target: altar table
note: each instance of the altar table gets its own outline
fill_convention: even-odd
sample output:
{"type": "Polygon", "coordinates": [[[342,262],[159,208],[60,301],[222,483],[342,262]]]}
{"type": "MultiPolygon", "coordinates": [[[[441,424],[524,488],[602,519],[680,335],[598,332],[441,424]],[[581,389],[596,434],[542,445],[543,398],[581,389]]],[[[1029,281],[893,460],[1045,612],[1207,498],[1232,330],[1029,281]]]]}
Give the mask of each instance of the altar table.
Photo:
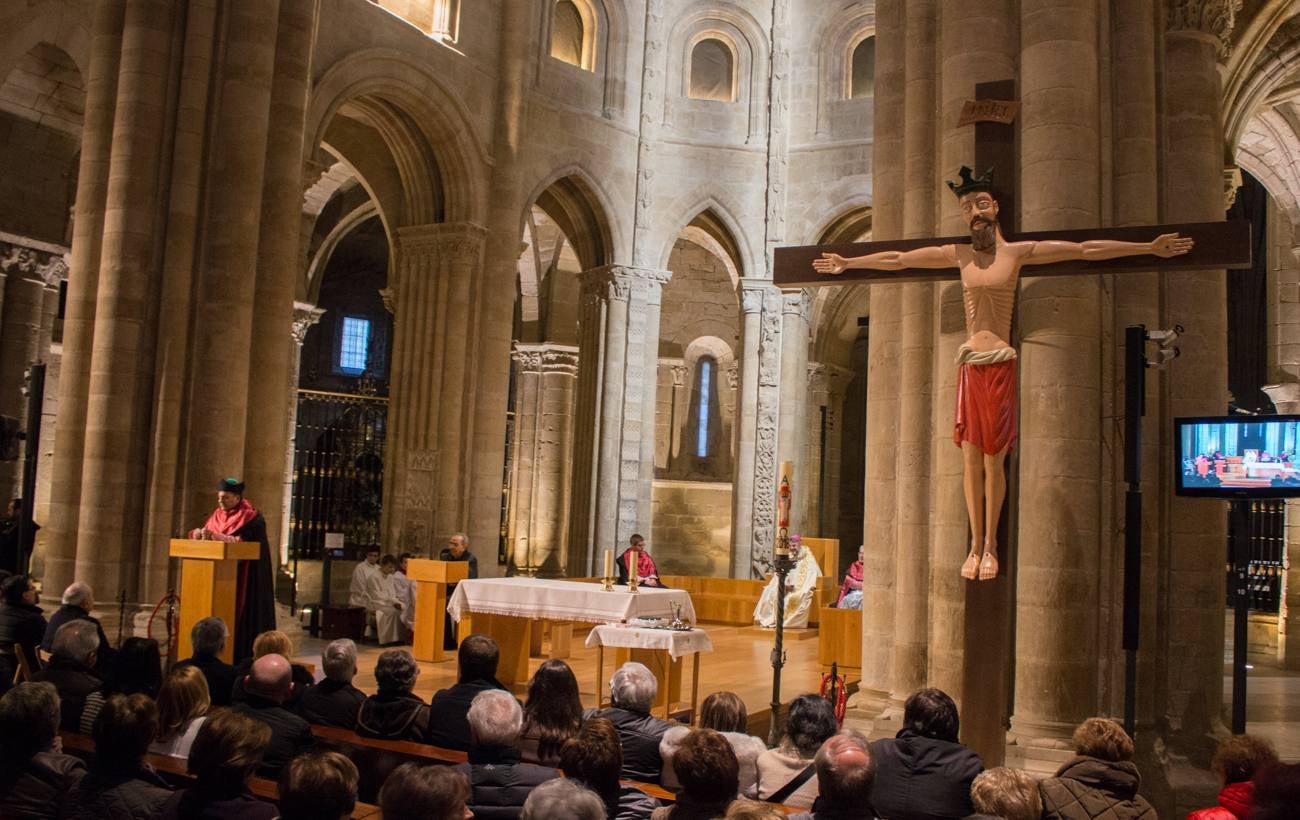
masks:
{"type": "Polygon", "coordinates": [[[696,723],[698,716],[699,654],[713,651],[712,641],[705,630],[697,628],[683,631],[636,627],[620,624],[606,624],[591,629],[585,646],[597,648],[596,680],[597,708],[603,707],[607,683],[604,673],[604,648],[617,648],[616,667],[631,660],[642,663],[656,675],[658,690],[652,708],[662,708],[664,718],[669,719],[672,705],[680,699],[682,668],[681,658],[689,654],[692,658],[692,680],[690,704],[691,724],[696,723]]]}
{"type": "Polygon", "coordinates": [[[527,680],[530,638],[536,621],[602,623],[620,622],[639,617],[673,618],[676,604],[683,620],[693,623],[696,616],[689,594],[685,590],[639,587],[637,593],[630,593],[625,586],[606,591],[597,583],[520,577],[475,579],[459,582],[446,607],[453,620],[459,621],[472,612],[476,632],[492,636],[501,650],[497,679],[508,688],[527,680]]]}

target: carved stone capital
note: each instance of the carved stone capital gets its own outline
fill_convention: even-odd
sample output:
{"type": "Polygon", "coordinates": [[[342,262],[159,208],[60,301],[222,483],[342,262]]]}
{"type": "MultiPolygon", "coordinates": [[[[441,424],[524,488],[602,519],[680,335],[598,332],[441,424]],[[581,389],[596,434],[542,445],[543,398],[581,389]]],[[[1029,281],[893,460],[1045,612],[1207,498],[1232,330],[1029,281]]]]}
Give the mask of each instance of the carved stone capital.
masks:
{"type": "Polygon", "coordinates": [[[1220,57],[1226,58],[1230,51],[1230,40],[1235,21],[1235,14],[1242,9],[1243,0],[1166,0],[1166,29],[1170,32],[1187,32],[1203,34],[1218,39],[1220,57]]]}
{"type": "Polygon", "coordinates": [[[584,297],[594,297],[606,300],[635,301],[658,304],[662,289],[672,278],[671,271],[622,265],[607,265],[583,271],[579,274],[580,290],[584,297]]]}
{"type": "Polygon", "coordinates": [[[522,373],[535,373],[539,374],[554,373],[576,376],[579,362],[579,351],[577,347],[549,344],[533,344],[517,343],[511,353],[512,359],[517,362],[522,373]]]}
{"type": "Polygon", "coordinates": [[[1224,209],[1225,211],[1231,208],[1235,202],[1239,190],[1242,184],[1242,177],[1240,167],[1233,165],[1224,167],[1223,173],[1224,195],[1224,209]]]}
{"type": "Polygon", "coordinates": [[[801,289],[797,290],[782,290],[782,310],[783,314],[797,315],[806,323],[810,322],[811,300],[807,291],[801,289]]]}
{"type": "Polygon", "coordinates": [[[301,346],[310,327],[318,323],[326,310],[311,304],[295,301],[291,326],[291,334],[295,344],[301,346]]]}
{"type": "Polygon", "coordinates": [[[396,232],[396,244],[399,257],[416,258],[423,256],[449,256],[454,259],[467,260],[476,259],[482,249],[486,232],[482,226],[468,222],[440,223],[398,228],[396,232]]]}
{"type": "Polygon", "coordinates": [[[674,387],[684,387],[689,373],[689,369],[684,362],[675,362],[667,364],[672,376],[674,387]]]}
{"type": "Polygon", "coordinates": [[[758,313],[763,309],[765,303],[772,304],[774,300],[781,292],[772,285],[770,280],[762,279],[742,278],[738,287],[742,311],[747,314],[758,313]]]}
{"type": "Polygon", "coordinates": [[[40,282],[48,287],[56,287],[67,278],[69,250],[65,247],[11,234],[0,232],[0,272],[7,276],[14,275],[40,282]]]}
{"type": "Polygon", "coordinates": [[[393,288],[383,288],[378,291],[385,309],[391,316],[394,312],[396,301],[396,294],[393,288]]]}
{"type": "Polygon", "coordinates": [[[738,362],[734,362],[726,369],[727,383],[729,388],[733,390],[737,389],[739,385],[739,380],[740,374],[738,362]]]}
{"type": "Polygon", "coordinates": [[[808,390],[814,393],[824,393],[830,395],[838,394],[853,376],[852,371],[835,365],[818,362],[809,362],[807,366],[808,390]]]}

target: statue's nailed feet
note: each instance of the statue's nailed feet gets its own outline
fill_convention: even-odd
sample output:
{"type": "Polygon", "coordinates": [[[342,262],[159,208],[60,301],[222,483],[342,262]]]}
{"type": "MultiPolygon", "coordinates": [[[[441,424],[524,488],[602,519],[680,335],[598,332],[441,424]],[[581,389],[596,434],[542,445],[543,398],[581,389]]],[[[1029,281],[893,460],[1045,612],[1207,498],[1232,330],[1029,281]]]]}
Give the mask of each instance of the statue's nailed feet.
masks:
{"type": "Polygon", "coordinates": [[[980,557],[978,553],[972,550],[963,564],[960,574],[965,579],[975,581],[979,575],[980,565],[980,557]]]}
{"type": "Polygon", "coordinates": [[[999,570],[998,560],[995,554],[990,550],[986,550],[979,565],[978,579],[982,581],[991,580],[997,577],[999,570]]]}

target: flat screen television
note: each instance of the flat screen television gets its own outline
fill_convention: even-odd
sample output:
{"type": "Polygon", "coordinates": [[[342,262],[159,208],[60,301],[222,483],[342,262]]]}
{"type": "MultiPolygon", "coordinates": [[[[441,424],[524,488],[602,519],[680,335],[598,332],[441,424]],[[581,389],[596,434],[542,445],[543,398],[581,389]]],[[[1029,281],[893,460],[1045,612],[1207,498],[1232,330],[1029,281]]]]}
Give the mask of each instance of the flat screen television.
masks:
{"type": "Polygon", "coordinates": [[[1235,499],[1300,497],[1300,460],[1297,456],[1300,415],[1252,416],[1239,416],[1175,418],[1175,491],[1177,495],[1235,499]]]}

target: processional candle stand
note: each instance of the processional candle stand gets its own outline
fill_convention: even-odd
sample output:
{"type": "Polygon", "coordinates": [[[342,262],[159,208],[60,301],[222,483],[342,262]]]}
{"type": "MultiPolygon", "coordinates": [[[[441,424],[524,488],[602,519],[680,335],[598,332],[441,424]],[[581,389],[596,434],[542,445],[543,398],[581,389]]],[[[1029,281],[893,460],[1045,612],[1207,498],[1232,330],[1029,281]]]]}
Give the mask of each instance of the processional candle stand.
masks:
{"type": "Polygon", "coordinates": [[[774,646],[771,653],[771,663],[773,670],[773,685],[768,747],[777,747],[782,734],[781,707],[781,673],[786,660],[783,644],[784,628],[786,578],[794,565],[790,553],[789,517],[791,502],[790,475],[792,471],[792,462],[783,462],[781,466],[777,508],[777,534],[774,546],[773,567],[777,582],[776,593],[776,617],[774,646]]]}

